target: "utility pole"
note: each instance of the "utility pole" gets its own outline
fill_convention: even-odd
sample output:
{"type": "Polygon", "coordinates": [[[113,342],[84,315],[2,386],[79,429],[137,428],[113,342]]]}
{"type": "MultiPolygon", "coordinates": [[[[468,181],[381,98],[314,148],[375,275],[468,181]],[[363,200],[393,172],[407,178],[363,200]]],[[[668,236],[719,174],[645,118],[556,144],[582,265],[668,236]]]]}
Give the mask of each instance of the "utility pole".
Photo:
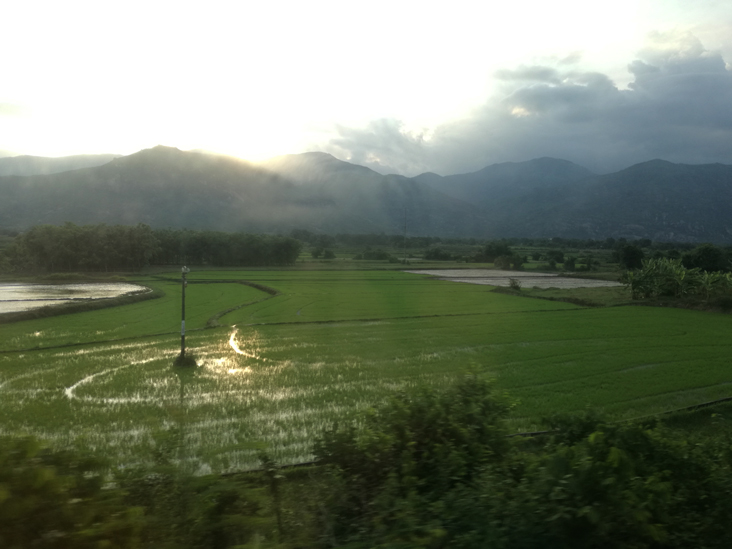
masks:
{"type": "Polygon", "coordinates": [[[403,263],[406,264],[407,262],[407,251],[406,253],[407,245],[407,209],[405,206],[404,211],[404,235],[403,244],[404,252],[403,263]]]}
{"type": "Polygon", "coordinates": [[[180,358],[181,360],[185,358],[185,292],[187,284],[186,274],[191,271],[185,266],[183,266],[181,272],[182,270],[182,312],[181,335],[181,349],[180,358]]]}

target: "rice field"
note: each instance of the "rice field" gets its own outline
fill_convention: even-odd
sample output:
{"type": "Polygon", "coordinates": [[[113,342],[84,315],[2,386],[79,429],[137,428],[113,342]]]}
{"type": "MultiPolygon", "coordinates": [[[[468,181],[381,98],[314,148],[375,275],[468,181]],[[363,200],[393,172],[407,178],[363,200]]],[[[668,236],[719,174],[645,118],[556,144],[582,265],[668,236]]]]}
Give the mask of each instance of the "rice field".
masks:
{"type": "Polygon", "coordinates": [[[490,287],[434,280],[420,275],[397,272],[254,272],[192,273],[186,295],[188,328],[203,328],[214,315],[239,306],[218,318],[219,327],[187,333],[187,344],[200,365],[192,371],[171,366],[179,350],[180,285],[174,280],[147,281],[166,289],[166,297],[122,307],[0,326],[0,433],[33,434],[60,446],[78,446],[104,454],[120,465],[152,460],[156,454],[167,453],[200,474],[255,468],[257,450],[266,449],[280,464],[311,460],[310,445],[322,427],[350,420],[398,390],[425,384],[443,384],[471,367],[485,372],[514,404],[509,423],[515,432],[539,429],[541,416],[595,407],[619,419],[636,417],[732,395],[732,368],[729,364],[732,317],[718,314],[632,306],[589,309],[569,304],[493,293],[490,287]],[[232,282],[202,283],[242,278],[280,291],[276,296],[232,282]]]}

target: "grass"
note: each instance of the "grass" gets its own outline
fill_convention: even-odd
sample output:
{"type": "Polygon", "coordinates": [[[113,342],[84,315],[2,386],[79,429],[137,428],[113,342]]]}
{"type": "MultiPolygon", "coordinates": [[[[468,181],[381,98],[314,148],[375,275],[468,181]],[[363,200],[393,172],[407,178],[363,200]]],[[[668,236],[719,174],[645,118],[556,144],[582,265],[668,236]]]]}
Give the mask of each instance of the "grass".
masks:
{"type": "MultiPolygon", "coordinates": [[[[167,281],[148,278],[137,278],[130,281],[146,285],[163,294],[160,298],[118,307],[0,325],[0,351],[40,348],[147,336],[164,333],[180,332],[181,314],[181,295],[180,282],[167,281]]],[[[260,291],[240,284],[196,284],[194,279],[187,292],[186,309],[186,330],[199,329],[205,327],[208,320],[218,312],[234,306],[268,297],[260,291]]]]}
{"type": "Polygon", "coordinates": [[[589,306],[612,306],[629,304],[633,303],[629,291],[624,287],[575,288],[569,289],[548,288],[544,289],[538,288],[529,288],[523,287],[520,292],[525,296],[552,300],[573,300],[577,303],[583,303],[589,306]]]}
{"type": "Polygon", "coordinates": [[[425,384],[445,384],[473,365],[495,379],[496,387],[515,402],[509,422],[512,431],[538,430],[542,416],[594,407],[619,420],[638,417],[732,395],[732,375],[728,363],[732,317],[716,313],[644,307],[581,308],[571,304],[495,293],[488,287],[439,281],[418,275],[386,271],[351,272],[263,271],[195,273],[194,281],[222,281],[218,284],[189,284],[187,295],[189,327],[203,327],[212,315],[243,303],[252,303],[219,317],[220,327],[188,334],[188,352],[199,359],[197,369],[174,368],[173,362],[179,351],[179,282],[154,280],[166,290],[166,298],[124,307],[69,316],[64,326],[57,325],[64,317],[0,326],[0,339],[7,350],[38,342],[42,349],[0,353],[0,407],[3,434],[31,433],[54,442],[111,454],[120,463],[150,460],[155,449],[167,444],[180,449],[181,459],[197,473],[233,471],[257,466],[256,449],[264,445],[280,464],[310,460],[310,444],[324,426],[352,419],[397,391],[425,384]],[[225,281],[240,278],[279,290],[275,297],[250,287],[225,281]],[[128,334],[124,341],[95,343],[93,339],[128,334]],[[70,341],[88,342],[73,348],[49,348],[70,341]],[[124,327],[112,333],[103,330],[114,319],[124,327]],[[171,335],[151,335],[168,330],[171,335]]]}

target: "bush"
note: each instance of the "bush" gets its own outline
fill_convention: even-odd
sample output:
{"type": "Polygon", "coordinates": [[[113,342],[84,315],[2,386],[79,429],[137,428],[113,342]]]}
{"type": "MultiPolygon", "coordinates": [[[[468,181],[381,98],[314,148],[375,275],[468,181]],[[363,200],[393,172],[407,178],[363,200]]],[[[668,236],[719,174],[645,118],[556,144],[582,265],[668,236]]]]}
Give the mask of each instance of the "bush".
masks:
{"type": "Polygon", "coordinates": [[[476,262],[494,262],[499,256],[510,256],[514,254],[506,242],[502,241],[493,241],[486,244],[484,248],[475,255],[473,259],[476,262]]]}
{"type": "Polygon", "coordinates": [[[453,255],[449,253],[444,251],[440,248],[432,248],[424,252],[424,259],[427,260],[445,261],[449,261],[454,259],[453,255]]]}
{"type": "Polygon", "coordinates": [[[556,264],[557,263],[564,263],[564,252],[559,250],[550,250],[546,252],[546,256],[547,260],[552,261],[556,264]]]}
{"type": "Polygon", "coordinates": [[[317,450],[321,462],[335,466],[337,473],[332,480],[329,524],[333,526],[331,542],[335,546],[370,547],[531,548],[535,547],[582,548],[727,547],[732,535],[732,502],[728,496],[732,487],[728,444],[689,445],[683,436],[674,435],[650,422],[634,424],[607,423],[594,414],[553,418],[549,425],[560,430],[537,444],[519,439],[508,448],[500,423],[501,413],[480,381],[470,380],[441,395],[430,392],[408,399],[403,398],[366,417],[363,430],[350,429],[326,433],[317,450]],[[486,411],[485,398],[493,403],[486,411]]]}
{"type": "Polygon", "coordinates": [[[700,271],[700,268],[688,269],[682,265],[681,260],[665,259],[666,258],[646,260],[642,261],[642,270],[625,272],[621,280],[630,288],[633,299],[639,299],[668,296],[679,297],[690,295],[703,296],[707,301],[714,295],[720,295],[732,288],[732,276],[728,273],[700,271]]]}
{"type": "Polygon", "coordinates": [[[645,256],[643,250],[637,246],[628,244],[626,244],[618,249],[618,259],[621,266],[626,269],[637,269],[642,267],[642,263],[645,256]]]}
{"type": "Polygon", "coordinates": [[[682,264],[689,269],[697,268],[703,271],[710,272],[722,272],[730,270],[730,263],[723,250],[709,243],[699,246],[690,252],[684,253],[682,257],[682,264]]]}
{"type": "Polygon", "coordinates": [[[494,266],[500,269],[507,270],[511,269],[516,270],[521,270],[524,262],[525,262],[525,258],[516,254],[508,256],[500,256],[496,258],[494,262],[494,266]]]}
{"type": "Polygon", "coordinates": [[[489,382],[476,375],[470,375],[443,392],[425,388],[413,395],[401,394],[380,409],[370,411],[359,429],[352,426],[327,430],[316,443],[314,452],[320,464],[330,466],[334,476],[334,492],[329,508],[336,538],[342,541],[365,532],[368,537],[384,542],[401,540],[405,534],[409,540],[405,546],[419,546],[423,541],[439,539],[443,534],[436,524],[440,523],[445,496],[472,482],[486,464],[500,460],[509,447],[502,421],[509,407],[494,397],[489,382]]]}
{"type": "Polygon", "coordinates": [[[128,507],[122,503],[123,492],[106,487],[105,464],[92,457],[52,451],[44,448],[33,438],[18,439],[0,439],[0,547],[42,547],[90,549],[99,547],[122,548],[138,547],[142,518],[141,508],[128,507]]]}
{"type": "Polygon", "coordinates": [[[372,249],[367,247],[363,253],[357,255],[352,259],[365,260],[389,260],[392,256],[387,252],[383,250],[377,249],[372,249]]]}

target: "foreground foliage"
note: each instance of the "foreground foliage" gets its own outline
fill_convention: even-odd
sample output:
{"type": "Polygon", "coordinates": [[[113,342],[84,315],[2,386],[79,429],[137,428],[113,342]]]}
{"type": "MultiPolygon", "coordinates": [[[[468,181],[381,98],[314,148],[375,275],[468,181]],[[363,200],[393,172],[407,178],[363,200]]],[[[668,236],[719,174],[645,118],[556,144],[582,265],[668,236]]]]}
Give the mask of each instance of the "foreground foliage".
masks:
{"type": "Polygon", "coordinates": [[[508,407],[493,398],[488,383],[474,375],[442,393],[424,387],[414,396],[402,394],[394,398],[388,405],[365,416],[363,427],[327,430],[314,448],[320,464],[334,466],[339,487],[332,502],[332,515],[329,520],[334,540],[347,540],[364,531],[380,540],[403,541],[409,545],[428,545],[446,535],[443,517],[451,512],[449,502],[463,487],[473,482],[485,466],[502,460],[508,448],[508,440],[499,422],[508,407]]]}
{"type": "Polygon", "coordinates": [[[152,466],[111,470],[103,461],[80,452],[56,451],[43,447],[34,438],[0,439],[0,547],[7,549],[50,548],[57,549],[176,549],[193,548],[224,549],[253,542],[253,546],[277,547],[278,531],[271,507],[271,495],[264,482],[255,474],[246,480],[217,477],[195,477],[181,464],[174,464],[173,458],[178,449],[171,439],[161,441],[152,466]]]}
{"type": "Polygon", "coordinates": [[[509,408],[480,375],[471,374],[444,390],[426,389],[400,394],[381,407],[367,412],[358,426],[326,429],[315,444],[320,467],[302,470],[280,470],[266,454],[260,454],[261,472],[232,476],[194,476],[180,457],[183,447],[180,432],[159,438],[153,465],[106,470],[99,461],[79,453],[46,450],[30,439],[0,440],[0,543],[1,547],[166,549],[270,547],[511,548],[646,548],[727,547],[732,534],[732,440],[725,436],[687,441],[685,435],[654,423],[612,424],[593,414],[550,418],[552,434],[541,439],[507,438],[503,420],[509,408]]]}
{"type": "Polygon", "coordinates": [[[33,439],[0,439],[0,548],[21,549],[32,547],[81,549],[88,548],[137,548],[142,524],[142,509],[124,503],[121,490],[106,490],[103,464],[99,460],[66,452],[55,452],[44,449],[33,439]]]}
{"type": "Polygon", "coordinates": [[[497,403],[487,383],[473,375],[442,394],[426,390],[410,398],[402,396],[366,418],[363,428],[327,431],[316,448],[321,463],[330,466],[335,495],[330,499],[325,531],[332,547],[459,547],[464,548],[595,547],[726,547],[732,535],[732,503],[732,478],[729,440],[693,446],[655,425],[623,425],[606,423],[594,417],[558,418],[549,423],[559,430],[541,446],[534,442],[516,441],[509,447],[502,436],[501,417],[506,408],[497,403]]]}

